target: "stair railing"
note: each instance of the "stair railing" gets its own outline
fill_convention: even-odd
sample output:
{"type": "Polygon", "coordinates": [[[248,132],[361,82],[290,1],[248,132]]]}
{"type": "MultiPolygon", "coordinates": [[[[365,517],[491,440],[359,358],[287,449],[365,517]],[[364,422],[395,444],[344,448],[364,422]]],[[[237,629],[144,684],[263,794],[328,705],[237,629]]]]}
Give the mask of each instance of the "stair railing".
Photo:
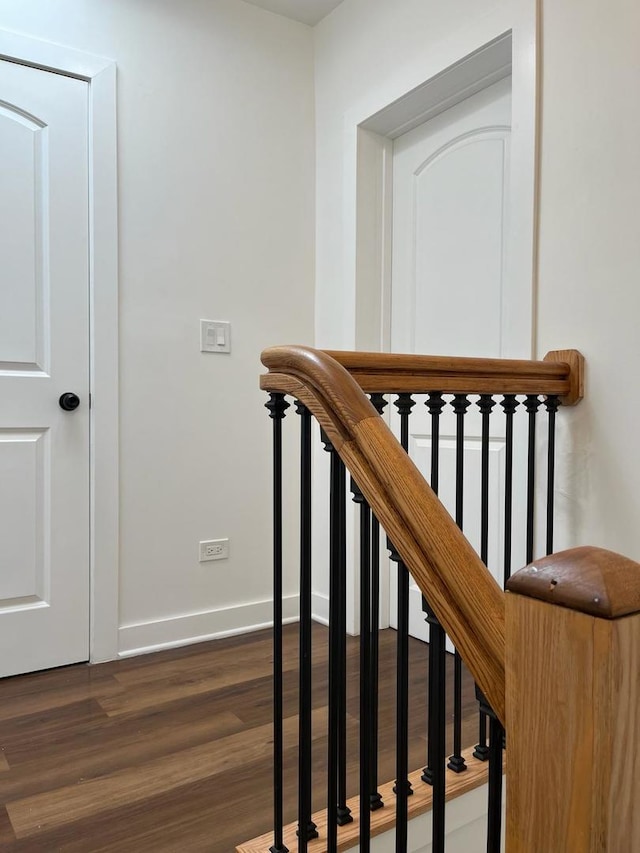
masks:
{"type": "MultiPolygon", "coordinates": [[[[640,595],[622,605],[622,592],[640,589],[638,565],[596,549],[540,560],[508,581],[509,636],[505,639],[505,595],[486,567],[486,521],[483,517],[480,557],[462,534],[462,499],[456,494],[456,522],[437,498],[437,444],[432,440],[431,488],[408,455],[408,419],[415,394],[428,394],[427,406],[436,430],[444,395],[449,394],[456,417],[456,475],[461,480],[467,395],[476,395],[483,422],[482,490],[486,492],[486,426],[498,393],[507,423],[507,451],[514,408],[521,402],[528,418],[527,561],[533,558],[536,448],[536,412],[544,404],[548,414],[546,554],[553,549],[554,424],[558,400],[570,405],[582,397],[582,357],[573,350],[550,353],[543,362],[440,358],[360,353],[326,353],[302,347],[280,347],[262,354],[269,373],[261,378],[261,387],[270,393],[269,409],[274,422],[275,589],[274,626],[275,791],[272,845],[261,838],[239,850],[328,850],[347,849],[346,836],[339,836],[335,828],[351,822],[357,809],[359,850],[368,852],[373,821],[385,799],[378,789],[375,758],[377,723],[370,700],[374,693],[378,595],[375,570],[379,523],[387,533],[392,558],[398,562],[398,601],[409,580],[400,581],[406,566],[423,593],[430,630],[429,687],[442,694],[443,627],[478,684],[482,711],[491,718],[489,746],[477,745],[478,757],[492,756],[488,850],[499,850],[503,729],[506,722],[509,747],[507,850],[633,850],[635,846],[598,846],[603,838],[621,838],[612,792],[616,789],[613,768],[638,792],[638,759],[623,765],[621,733],[603,738],[594,719],[578,729],[583,740],[567,748],[585,764],[588,756],[599,760],[598,789],[593,774],[551,794],[542,777],[551,752],[540,752],[530,732],[561,757],[560,734],[574,723],[564,719],[556,730],[551,724],[548,703],[539,701],[542,685],[552,687],[563,702],[579,681],[583,700],[595,680],[589,663],[600,653],[604,676],[597,682],[608,722],[622,722],[632,743],[639,742],[637,717],[627,706],[638,691],[638,656],[631,643],[635,628],[624,627],[640,608],[640,595]],[[299,804],[296,836],[287,849],[283,827],[282,621],[282,515],[281,424],[288,396],[295,398],[301,423],[300,662],[299,765],[299,804]],[[311,417],[321,425],[325,447],[331,454],[331,584],[329,625],[328,791],[323,824],[312,819],[311,744],[311,417]],[[361,584],[360,796],[358,809],[347,806],[345,784],[345,673],[344,669],[345,599],[345,470],[351,474],[354,499],[360,508],[361,584]],[[577,637],[589,635],[583,619],[595,620],[593,646],[576,644],[568,608],[584,609],[585,594],[571,596],[584,560],[597,565],[598,582],[589,589],[591,612],[577,616],[577,637]],[[385,394],[395,394],[401,425],[400,442],[393,436],[381,416],[385,394]],[[610,603],[593,614],[593,600],[604,601],[610,572],[620,579],[610,603]],[[563,817],[551,822],[543,811],[571,789],[571,801],[557,811],[563,817]],[[569,648],[549,642],[559,617],[569,648]],[[615,701],[623,697],[628,712],[616,714],[615,701]],[[579,657],[579,678],[566,677],[579,657]],[[613,743],[617,752],[613,759],[606,751],[613,743]],[[537,782],[520,784],[521,774],[537,782]],[[620,660],[628,657],[622,675],[620,660]]],[[[429,711],[429,762],[420,779],[433,787],[433,851],[444,850],[443,796],[442,747],[432,736],[445,731],[442,701],[429,711]]],[[[407,800],[413,794],[402,762],[405,697],[398,700],[398,769],[394,792],[396,800],[396,851],[407,851],[407,800]]],[[[398,625],[398,697],[408,676],[401,648],[407,625],[398,625]]],[[[625,827],[639,833],[627,796],[625,827]]],[[[570,774],[557,759],[554,777],[566,784],[570,774]]],[[[510,573],[510,554],[505,543],[505,581],[510,573]]]]}

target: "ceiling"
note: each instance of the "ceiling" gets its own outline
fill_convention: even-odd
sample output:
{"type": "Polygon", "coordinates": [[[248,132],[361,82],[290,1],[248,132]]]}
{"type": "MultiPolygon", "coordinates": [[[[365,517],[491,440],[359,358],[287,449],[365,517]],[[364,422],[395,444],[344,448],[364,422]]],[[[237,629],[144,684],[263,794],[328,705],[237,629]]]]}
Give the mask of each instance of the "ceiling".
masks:
{"type": "Polygon", "coordinates": [[[316,24],[340,4],[343,0],[247,0],[249,3],[312,26],[316,24]]]}

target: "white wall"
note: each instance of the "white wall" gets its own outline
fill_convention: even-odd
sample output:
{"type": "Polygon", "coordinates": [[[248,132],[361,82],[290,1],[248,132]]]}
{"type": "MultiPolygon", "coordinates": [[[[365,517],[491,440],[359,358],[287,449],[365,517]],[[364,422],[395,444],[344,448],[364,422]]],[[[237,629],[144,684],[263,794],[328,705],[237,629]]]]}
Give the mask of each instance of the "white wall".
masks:
{"type": "MultiPolygon", "coordinates": [[[[115,59],[118,65],[121,447],[120,649],[128,650],[246,626],[269,619],[270,605],[244,606],[270,598],[270,425],[258,385],[260,349],[272,343],[313,342],[313,177],[314,173],[312,36],[310,28],[236,0],[0,0],[0,27],[115,59]],[[198,320],[203,317],[233,322],[233,353],[229,356],[200,354],[198,320]],[[198,564],[199,539],[231,538],[230,561],[198,564]]],[[[288,571],[285,593],[295,592],[294,573],[288,571]]]]}
{"type": "Polygon", "coordinates": [[[540,216],[538,328],[538,351],[542,353],[561,345],[579,348],[587,359],[587,398],[566,419],[572,446],[564,463],[570,475],[562,510],[572,519],[575,542],[603,545],[640,560],[640,455],[637,448],[640,402],[636,386],[640,362],[640,281],[640,219],[637,212],[640,195],[640,159],[637,152],[640,135],[640,50],[640,6],[630,0],[613,0],[604,4],[591,0],[545,0],[543,11],[543,79],[540,216]]]}
{"type": "Polygon", "coordinates": [[[390,3],[380,0],[347,0],[314,28],[316,61],[317,191],[316,335],[318,346],[352,348],[355,340],[355,274],[352,253],[354,175],[350,172],[355,159],[356,125],[403,94],[431,77],[459,57],[456,52],[468,46],[470,51],[509,28],[513,22],[509,4],[501,0],[454,0],[446,4],[433,0],[400,0],[390,3]]]}
{"type": "MultiPolygon", "coordinates": [[[[314,29],[315,42],[316,148],[316,344],[321,347],[354,349],[356,344],[356,297],[355,234],[357,125],[475,49],[511,29],[516,15],[511,3],[500,0],[454,0],[444,3],[433,0],[346,0],[314,29]]],[[[328,525],[326,512],[327,494],[319,493],[315,525],[315,551],[318,557],[314,582],[317,602],[328,593],[327,557],[324,552],[328,525]]],[[[348,577],[349,630],[357,631],[358,590],[354,571],[348,577]]],[[[351,565],[357,564],[354,543],[350,543],[351,565]]]]}
{"type": "MultiPolygon", "coordinates": [[[[640,407],[635,381],[640,361],[640,285],[640,229],[637,209],[640,196],[640,101],[633,95],[640,86],[640,7],[629,0],[615,0],[605,5],[594,0],[545,0],[541,13],[541,96],[538,278],[533,343],[540,358],[550,349],[575,347],[587,357],[587,397],[575,410],[563,410],[560,419],[558,489],[559,532],[557,547],[589,543],[607,546],[640,560],[640,457],[635,449],[640,407]]],[[[535,0],[457,0],[446,4],[421,0],[347,0],[315,29],[317,145],[317,238],[316,333],[319,346],[352,348],[356,339],[354,236],[354,125],[435,70],[444,67],[452,44],[472,43],[535,14],[535,0]]]]}

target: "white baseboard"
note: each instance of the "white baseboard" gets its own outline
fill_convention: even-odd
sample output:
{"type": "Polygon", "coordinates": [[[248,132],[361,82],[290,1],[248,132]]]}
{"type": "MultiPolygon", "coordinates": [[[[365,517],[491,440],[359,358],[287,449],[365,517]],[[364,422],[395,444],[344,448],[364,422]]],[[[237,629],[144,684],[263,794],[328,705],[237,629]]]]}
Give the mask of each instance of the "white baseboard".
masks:
{"type": "Polygon", "coordinates": [[[312,592],[312,619],[317,622],[327,626],[329,625],[329,596],[322,593],[312,592]]]}
{"type": "MultiPolygon", "coordinates": [[[[230,607],[188,614],[136,624],[124,625],[119,628],[119,657],[123,658],[225,637],[251,632],[269,627],[273,624],[273,607],[271,599],[238,605],[230,607]]],[[[298,621],[299,615],[299,595],[294,595],[283,598],[283,623],[298,621]]]]}
{"type": "MultiPolygon", "coordinates": [[[[487,786],[485,785],[447,802],[446,821],[446,850],[450,853],[483,853],[486,849],[487,814],[487,786]]],[[[409,820],[407,850],[411,853],[432,853],[432,844],[426,841],[431,837],[431,812],[409,820]]],[[[392,853],[395,849],[395,829],[372,838],[371,847],[372,853],[392,853]]],[[[503,827],[505,826],[504,791],[503,786],[503,827]]],[[[358,853],[359,847],[349,848],[348,853],[358,853]]],[[[504,850],[504,839],[505,833],[503,828],[502,850],[504,850]]]]}

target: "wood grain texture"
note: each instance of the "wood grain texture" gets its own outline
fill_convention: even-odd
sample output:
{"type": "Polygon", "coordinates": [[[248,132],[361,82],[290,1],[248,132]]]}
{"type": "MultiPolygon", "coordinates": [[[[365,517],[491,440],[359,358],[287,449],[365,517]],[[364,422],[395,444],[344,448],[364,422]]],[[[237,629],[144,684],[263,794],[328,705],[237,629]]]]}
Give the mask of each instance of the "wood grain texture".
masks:
{"type": "Polygon", "coordinates": [[[378,414],[366,396],[358,392],[358,387],[346,369],[321,351],[301,346],[267,348],[261,353],[261,361],[270,370],[296,378],[313,391],[315,396],[323,401],[324,407],[327,411],[335,412],[342,424],[348,429],[364,419],[378,414]]]}
{"type": "MultiPolygon", "coordinates": [[[[446,769],[446,800],[450,801],[486,783],[488,767],[487,763],[479,761],[473,757],[472,750],[464,750],[463,755],[467,763],[467,770],[459,774],[446,769]]],[[[372,838],[395,827],[395,796],[393,792],[394,782],[389,782],[379,787],[385,807],[371,813],[370,822],[370,832],[372,838]]],[[[432,808],[432,788],[421,780],[422,769],[409,774],[409,778],[414,792],[408,799],[408,816],[410,820],[424,814],[432,808]]],[[[360,805],[359,797],[353,797],[347,803],[354,819],[352,823],[338,828],[338,853],[354,847],[359,842],[359,827],[360,805]]],[[[327,811],[323,810],[313,814],[313,820],[316,824],[319,837],[308,843],[309,853],[327,853],[327,811]]],[[[238,846],[237,853],[267,853],[273,842],[273,833],[269,832],[238,846]]],[[[283,840],[290,853],[297,853],[298,845],[296,837],[297,823],[293,822],[284,829],[283,840]]]]}
{"type": "Polygon", "coordinates": [[[540,361],[487,358],[473,358],[385,353],[326,351],[329,355],[345,367],[366,392],[403,392],[424,393],[430,391],[440,391],[444,393],[528,393],[568,395],[571,389],[571,365],[567,362],[559,360],[540,361]]]}
{"type": "MultiPolygon", "coordinates": [[[[247,732],[243,731],[180,750],[144,763],[89,779],[80,778],[77,783],[10,802],[6,806],[15,834],[18,839],[44,832],[67,823],[69,811],[78,820],[100,813],[107,802],[112,809],[150,799],[155,796],[221,773],[233,766],[238,751],[242,751],[248,763],[272,757],[272,724],[266,724],[247,732]]],[[[320,708],[313,711],[313,725],[316,732],[326,729],[327,708],[320,708]]],[[[284,723],[284,737],[291,741],[298,731],[298,717],[288,717],[284,723]]]]}
{"type": "MultiPolygon", "coordinates": [[[[272,825],[272,632],[260,632],[93,666],[79,665],[0,681],[0,709],[4,711],[0,733],[0,851],[50,853],[107,853],[228,853],[247,838],[259,835],[272,825]]],[[[297,800],[298,625],[284,626],[284,713],[287,736],[284,755],[285,821],[295,819],[297,800]]],[[[326,712],[328,679],[327,628],[313,624],[313,809],[321,809],[326,792],[326,712]]],[[[379,779],[390,780],[395,772],[396,632],[380,631],[380,662],[379,779]]],[[[409,758],[412,768],[425,764],[427,646],[410,639],[410,683],[409,758]]],[[[358,786],[359,644],[357,638],[347,637],[347,668],[348,796],[355,796],[358,786]]],[[[463,744],[474,744],[477,733],[477,708],[472,677],[465,671],[463,699],[463,744]]],[[[452,748],[451,732],[453,660],[447,656],[447,750],[452,748]]]]}
{"type": "Polygon", "coordinates": [[[508,592],[507,597],[507,713],[509,752],[509,773],[507,777],[507,853],[530,853],[543,850],[552,853],[613,853],[640,850],[640,720],[640,615],[611,619],[603,619],[508,592]]]}
{"type": "Polygon", "coordinates": [[[612,551],[595,547],[583,546],[554,554],[537,560],[514,574],[507,583],[507,588],[515,593],[604,618],[611,619],[640,612],[640,564],[612,551]]]}
{"type": "Polygon", "coordinates": [[[349,438],[351,425],[372,414],[368,401],[354,393],[354,383],[367,393],[425,393],[436,390],[443,393],[536,394],[559,395],[564,405],[575,405],[583,396],[584,358],[577,350],[561,350],[548,353],[544,361],[472,358],[341,351],[321,351],[299,346],[269,348],[263,352],[262,359],[270,372],[260,377],[260,386],[263,390],[291,394],[307,404],[313,398],[322,400],[322,425],[329,434],[335,430],[342,441],[349,438]]]}
{"type": "Polygon", "coordinates": [[[569,388],[567,392],[560,395],[562,404],[572,406],[578,403],[584,396],[584,385],[585,363],[584,357],[578,350],[558,350],[549,352],[543,360],[547,363],[565,364],[569,366],[569,388]]]}
{"type": "Polygon", "coordinates": [[[319,405],[315,393],[296,378],[276,373],[269,373],[260,377],[260,387],[263,391],[287,394],[298,400],[313,412],[314,416],[329,438],[336,449],[340,448],[344,442],[349,439],[349,430],[340,420],[338,415],[332,410],[326,409],[323,405],[319,405]]]}

